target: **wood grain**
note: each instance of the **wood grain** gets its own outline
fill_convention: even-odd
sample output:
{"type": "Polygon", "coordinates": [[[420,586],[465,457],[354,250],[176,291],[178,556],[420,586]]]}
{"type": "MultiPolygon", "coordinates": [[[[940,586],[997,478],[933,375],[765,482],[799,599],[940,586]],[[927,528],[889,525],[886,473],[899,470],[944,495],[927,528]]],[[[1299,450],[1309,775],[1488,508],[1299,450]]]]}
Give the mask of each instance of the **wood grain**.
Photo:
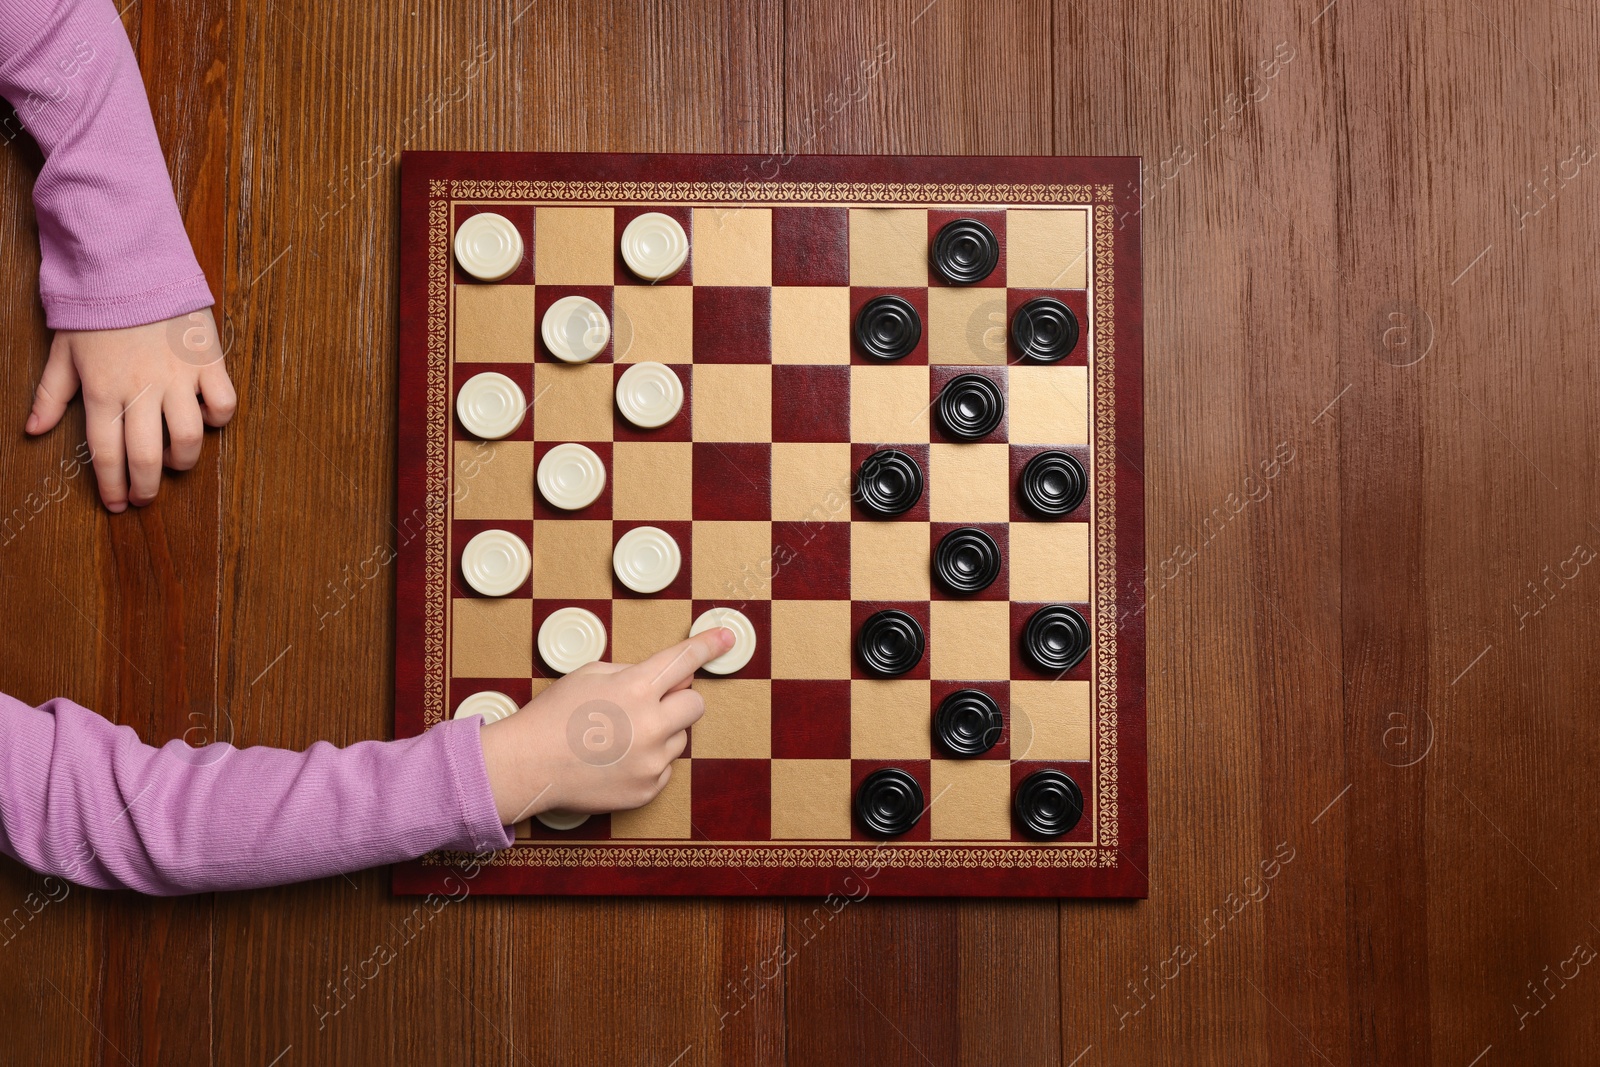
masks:
{"type": "MultiPolygon", "coordinates": [[[[1598,244],[1591,10],[1553,5],[1163,4],[1101,0],[722,3],[422,2],[357,11],[301,1],[142,0],[126,12],[190,230],[217,294],[242,410],[201,462],[144,512],[108,519],[84,476],[36,515],[28,503],[83,434],[79,410],[42,442],[0,433],[0,581],[27,618],[0,635],[1,689],[32,701],[70,695],[162,741],[197,725],[243,744],[347,743],[389,732],[392,580],[359,575],[394,538],[395,158],[402,148],[1142,154],[1145,158],[1151,897],[1142,903],[861,901],[822,921],[815,901],[464,900],[424,919],[375,872],[271,891],[171,903],[71,890],[0,945],[0,1062],[952,1063],[1430,1063],[1439,1065],[1580,1062],[1599,1037],[1588,972],[1564,961],[1600,938],[1600,852],[1587,845],[1587,816],[1597,808],[1593,567],[1575,561],[1600,548],[1592,423],[1600,404],[1588,327],[1600,317],[1591,252],[1598,244]],[[893,56],[867,84],[850,76],[878,54],[893,56]],[[394,964],[363,970],[378,945],[397,949],[394,964]]],[[[14,280],[38,271],[29,192],[38,154],[22,140],[0,147],[0,257],[14,280]]],[[[0,371],[8,416],[20,426],[49,340],[30,282],[0,291],[13,356],[0,371]]],[[[2,864],[0,901],[15,908],[44,881],[2,864]]]]}

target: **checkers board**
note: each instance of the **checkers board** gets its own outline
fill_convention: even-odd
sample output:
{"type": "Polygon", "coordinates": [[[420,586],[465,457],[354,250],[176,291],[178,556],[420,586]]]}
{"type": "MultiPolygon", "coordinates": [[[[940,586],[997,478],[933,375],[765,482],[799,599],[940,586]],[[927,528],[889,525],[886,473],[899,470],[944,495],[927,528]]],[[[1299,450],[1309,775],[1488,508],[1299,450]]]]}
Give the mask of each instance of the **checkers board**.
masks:
{"type": "MultiPolygon", "coordinates": [[[[408,152],[402,161],[396,736],[412,736],[453,715],[464,699],[495,691],[523,704],[558,677],[535,638],[553,612],[580,606],[602,623],[606,660],[635,661],[683,638],[707,608],[737,608],[756,630],[755,655],[737,672],[695,680],[707,706],[665,791],[644,809],[595,816],[567,831],[523,823],[513,847],[473,862],[473,890],[494,893],[789,895],[857,890],[893,895],[1145,896],[1147,885],[1144,659],[1142,346],[1138,163],[1136,158],[749,156],[408,152]],[[490,529],[514,534],[531,552],[531,574],[505,595],[483,596],[462,579],[463,545],[490,529]],[[613,574],[613,546],[642,525],[666,531],[683,555],[679,573],[660,592],[634,593],[613,574]],[[623,417],[615,397],[621,374],[640,362],[664,364],[683,385],[681,411],[663,426],[644,430],[623,417]],[[526,416],[495,441],[470,433],[456,412],[462,385],[484,371],[505,375],[527,400],[526,416]],[[652,283],[629,269],[618,244],[631,221],[649,212],[675,219],[690,249],[679,270],[652,283]],[[574,511],[552,506],[535,483],[542,457],[567,444],[583,444],[606,469],[599,497],[574,511]],[[610,331],[587,362],[558,360],[540,330],[550,306],[572,296],[594,302],[610,331]],[[999,552],[998,572],[978,591],[961,591],[938,576],[940,543],[955,530],[982,532],[999,552]],[[922,655],[888,676],[863,657],[861,628],[883,611],[904,612],[922,636],[922,655]],[[463,222],[490,212],[512,243],[504,276],[487,282],[463,269],[452,243],[463,222]],[[887,448],[913,461],[922,492],[893,515],[869,508],[862,467],[887,448]],[[923,805],[893,837],[871,830],[857,804],[864,782],[888,768],[923,805]],[[1065,515],[1038,511],[1023,484],[1040,453],[1069,456],[1084,482],[1065,515]],[[979,418],[978,435],[954,433],[939,398],[956,377],[983,377],[1002,399],[999,422],[979,418]],[[953,285],[932,252],[952,222],[981,223],[993,267],[953,285]],[[1076,616],[1086,640],[1068,669],[1043,669],[1027,628],[1042,608],[1076,616]],[[956,693],[1000,714],[976,755],[953,751],[935,721],[956,693]],[[917,336],[890,330],[897,351],[887,359],[857,330],[868,303],[887,296],[912,309],[917,336]],[[1018,314],[1040,299],[1075,328],[1041,359],[1029,357],[1018,314]],[[1019,814],[1018,790],[1041,770],[1071,781],[1042,804],[1052,823],[1041,836],[1019,814]]],[[[467,856],[439,853],[395,869],[397,892],[441,891],[467,856]]]]}

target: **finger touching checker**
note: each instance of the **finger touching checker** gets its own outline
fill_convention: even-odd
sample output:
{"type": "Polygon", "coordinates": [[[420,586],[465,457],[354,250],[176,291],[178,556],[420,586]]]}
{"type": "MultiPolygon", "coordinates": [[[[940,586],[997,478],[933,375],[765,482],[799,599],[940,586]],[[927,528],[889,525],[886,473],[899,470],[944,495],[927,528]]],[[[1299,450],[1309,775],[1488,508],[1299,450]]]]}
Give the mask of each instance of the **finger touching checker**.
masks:
{"type": "MultiPolygon", "coordinates": [[[[559,677],[599,660],[640,664],[688,636],[726,627],[734,643],[692,673],[704,711],[658,797],[639,809],[524,823],[509,856],[485,868],[491,892],[776,893],[830,892],[849,871],[877,858],[887,894],[1138,895],[1144,843],[1141,412],[1137,218],[1118,215],[1127,160],[903,160],[881,181],[863,157],[795,157],[792,180],[750,181],[736,157],[554,156],[415,153],[402,183],[402,293],[419,314],[402,318],[401,514],[427,516],[401,550],[397,730],[414,733],[451,716],[509,714],[559,677]]],[[[428,885],[426,861],[396,881],[428,885]]]]}
{"type": "Polygon", "coordinates": [[[703,669],[716,675],[731,675],[743,669],[751,660],[755,652],[758,639],[755,629],[749,618],[735,609],[726,607],[708,609],[691,626],[691,636],[719,628],[726,628],[734,634],[734,644],[727,652],[706,663],[703,669]]]}

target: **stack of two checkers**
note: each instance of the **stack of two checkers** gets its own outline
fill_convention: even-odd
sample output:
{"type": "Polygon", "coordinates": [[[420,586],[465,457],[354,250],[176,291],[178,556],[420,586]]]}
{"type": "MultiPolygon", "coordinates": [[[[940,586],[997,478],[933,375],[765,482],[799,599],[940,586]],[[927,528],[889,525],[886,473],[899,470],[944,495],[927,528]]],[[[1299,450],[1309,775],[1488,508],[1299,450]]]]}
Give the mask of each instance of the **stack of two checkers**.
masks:
{"type": "MultiPolygon", "coordinates": [[[[608,478],[603,461],[592,449],[577,443],[562,443],[545,453],[536,470],[536,485],[547,504],[566,511],[581,510],[599,499],[608,478]]],[[[510,531],[492,528],[473,537],[462,551],[462,578],[484,596],[506,596],[520,587],[529,577],[533,560],[527,543],[510,531]]],[[[477,437],[496,441],[518,430],[530,406],[518,384],[504,374],[486,371],[466,381],[457,395],[457,414],[463,426],[477,437]]],[[[682,551],[672,535],[656,526],[642,526],[629,531],[616,544],[611,562],[619,582],[640,594],[656,594],[673,583],[682,565],[682,551]]],[[[568,296],[554,302],[544,314],[539,331],[549,352],[566,363],[586,363],[606,348],[612,327],[601,305],[583,296],[568,296]]],[[[484,282],[501,281],[523,260],[523,241],[516,227],[500,214],[478,213],[456,230],[455,257],[465,271],[484,282]]],[[[665,426],[679,414],[685,399],[684,385],[670,366],[643,361],[630,367],[617,381],[615,397],[618,410],[634,425],[645,430],[665,426]]],[[[658,212],[635,217],[621,236],[621,253],[628,268],[647,282],[668,279],[684,265],[690,249],[687,236],[678,221],[658,212]]],[[[565,607],[551,614],[538,629],[537,648],[546,663],[565,674],[601,657],[608,641],[605,626],[596,614],[580,607],[565,607]]],[[[704,666],[710,673],[731,674],[748,664],[756,649],[756,629],[744,614],[728,607],[704,612],[691,626],[691,635],[724,626],[736,635],[733,649],[704,666]]],[[[479,714],[492,721],[518,710],[514,701],[502,694],[487,691],[464,700],[456,716],[479,714]]]]}

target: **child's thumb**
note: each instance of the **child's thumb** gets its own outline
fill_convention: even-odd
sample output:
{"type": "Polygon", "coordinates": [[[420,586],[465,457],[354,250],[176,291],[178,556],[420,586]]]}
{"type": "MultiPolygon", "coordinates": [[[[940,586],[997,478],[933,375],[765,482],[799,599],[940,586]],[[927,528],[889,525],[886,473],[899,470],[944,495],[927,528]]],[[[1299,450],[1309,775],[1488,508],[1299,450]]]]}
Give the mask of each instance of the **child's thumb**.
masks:
{"type": "Polygon", "coordinates": [[[56,344],[52,348],[35,394],[33,406],[24,429],[28,434],[39,434],[49,431],[60,421],[68,403],[78,390],[79,380],[66,345],[56,344]]]}

